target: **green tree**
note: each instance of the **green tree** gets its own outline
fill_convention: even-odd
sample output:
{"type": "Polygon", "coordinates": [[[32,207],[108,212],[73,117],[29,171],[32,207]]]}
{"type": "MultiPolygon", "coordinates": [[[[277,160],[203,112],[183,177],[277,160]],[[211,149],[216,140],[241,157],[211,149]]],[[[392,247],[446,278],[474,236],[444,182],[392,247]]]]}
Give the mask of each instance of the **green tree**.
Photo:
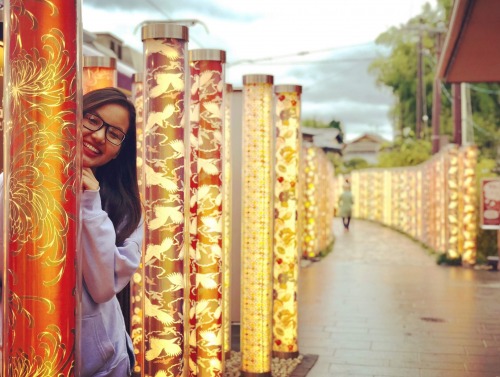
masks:
{"type": "MultiPolygon", "coordinates": [[[[429,120],[424,124],[423,139],[430,141],[432,120],[435,115],[432,111],[433,83],[436,72],[437,58],[437,51],[436,46],[439,36],[443,42],[445,34],[437,34],[448,22],[451,13],[453,0],[438,0],[438,5],[435,10],[428,4],[424,5],[420,14],[399,27],[393,27],[380,35],[375,42],[379,45],[383,46],[388,53],[374,60],[369,69],[371,73],[375,75],[378,85],[390,87],[397,101],[391,110],[395,128],[401,136],[407,129],[415,133],[416,117],[417,65],[418,41],[420,33],[422,37],[424,73],[423,77],[425,94],[425,102],[424,114],[428,114],[429,120]]],[[[500,85],[493,83],[478,83],[470,85],[471,95],[472,119],[474,134],[474,141],[478,146],[483,157],[495,159],[497,147],[500,143],[500,85]]],[[[446,135],[453,141],[452,99],[451,84],[442,85],[440,124],[440,135],[446,135]]]]}
{"type": "Polygon", "coordinates": [[[365,159],[358,157],[356,157],[344,162],[341,168],[341,173],[343,174],[347,174],[354,170],[366,169],[367,168],[371,167],[371,166],[365,159]]]}
{"type": "Polygon", "coordinates": [[[301,125],[305,127],[314,128],[327,128],[328,126],[328,124],[324,122],[316,120],[317,119],[305,119],[301,121],[301,125]]]}
{"type": "Polygon", "coordinates": [[[431,155],[431,144],[429,141],[420,139],[418,140],[411,137],[401,139],[397,139],[394,143],[383,146],[379,154],[378,161],[378,167],[395,167],[412,166],[417,165],[427,160],[431,155]]]}
{"type": "MultiPolygon", "coordinates": [[[[427,127],[423,131],[424,137],[430,140],[430,126],[432,122],[432,93],[436,62],[436,43],[437,31],[441,30],[446,21],[446,7],[444,3],[449,3],[451,0],[441,0],[436,10],[432,8],[428,3],[424,5],[421,14],[409,20],[406,24],[399,27],[393,27],[383,33],[376,39],[376,43],[390,51],[388,55],[381,56],[373,61],[369,68],[370,73],[375,74],[378,85],[390,87],[396,98],[396,103],[391,111],[395,123],[395,127],[401,135],[404,129],[408,128],[415,132],[416,118],[416,109],[418,46],[419,37],[422,37],[423,71],[423,78],[425,97],[423,113],[428,115],[427,127]]],[[[449,116],[451,112],[443,111],[443,116],[449,116]]]]}

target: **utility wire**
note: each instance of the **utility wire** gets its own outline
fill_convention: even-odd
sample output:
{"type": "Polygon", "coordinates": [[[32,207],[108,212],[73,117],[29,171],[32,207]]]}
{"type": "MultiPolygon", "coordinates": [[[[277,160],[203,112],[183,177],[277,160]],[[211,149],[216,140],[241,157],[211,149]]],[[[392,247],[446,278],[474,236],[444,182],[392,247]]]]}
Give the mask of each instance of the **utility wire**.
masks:
{"type": "MultiPolygon", "coordinates": [[[[171,16],[160,7],[152,0],[146,0],[147,3],[152,7],[163,15],[167,18],[167,21],[171,21],[172,20],[171,16]]],[[[192,41],[198,44],[200,46],[199,47],[203,48],[202,44],[195,38],[191,35],[190,34],[189,39],[192,41]]]]}
{"type": "Polygon", "coordinates": [[[330,64],[339,62],[340,63],[347,62],[368,61],[372,61],[378,57],[362,57],[364,58],[340,59],[336,59],[316,61],[296,61],[274,62],[257,62],[252,64],[257,65],[270,65],[268,66],[275,65],[311,65],[330,64]]]}
{"type": "Polygon", "coordinates": [[[264,62],[269,61],[277,60],[290,57],[304,56],[318,53],[344,49],[349,48],[365,46],[373,44],[373,42],[368,42],[360,44],[338,47],[333,47],[316,50],[308,51],[302,51],[284,55],[277,55],[268,57],[253,59],[245,59],[234,61],[236,62],[227,63],[227,66],[234,66],[242,64],[252,64],[264,62]]]}
{"type": "Polygon", "coordinates": [[[498,95],[500,94],[500,90],[495,90],[483,88],[470,84],[469,83],[469,87],[473,90],[477,92],[479,92],[489,94],[494,94],[498,95]]]}

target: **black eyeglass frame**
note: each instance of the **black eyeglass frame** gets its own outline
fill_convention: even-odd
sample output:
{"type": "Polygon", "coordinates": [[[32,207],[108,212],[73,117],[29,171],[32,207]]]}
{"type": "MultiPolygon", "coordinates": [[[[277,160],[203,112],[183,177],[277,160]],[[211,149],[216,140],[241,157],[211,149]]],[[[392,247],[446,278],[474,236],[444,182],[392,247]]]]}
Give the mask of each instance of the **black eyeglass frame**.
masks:
{"type": "Polygon", "coordinates": [[[87,114],[89,114],[97,118],[103,124],[97,128],[96,129],[88,127],[85,123],[85,121],[82,122],[83,127],[93,132],[94,132],[98,131],[104,127],[106,127],[106,129],[105,136],[107,141],[116,146],[120,146],[124,141],[126,137],[126,134],[120,129],[106,122],[98,115],[92,112],[87,112],[83,114],[83,116],[84,120],[85,120],[87,114]],[[123,137],[120,142],[120,143],[117,144],[111,140],[108,136],[108,133],[111,128],[113,132],[114,131],[118,131],[121,135],[122,133],[123,137]]]}

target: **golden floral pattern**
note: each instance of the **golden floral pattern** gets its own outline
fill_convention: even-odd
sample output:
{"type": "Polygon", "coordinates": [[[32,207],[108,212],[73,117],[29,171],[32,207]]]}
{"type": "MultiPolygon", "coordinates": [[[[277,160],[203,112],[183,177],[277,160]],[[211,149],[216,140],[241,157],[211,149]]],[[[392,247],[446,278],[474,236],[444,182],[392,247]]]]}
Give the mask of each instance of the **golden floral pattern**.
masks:
{"type": "Polygon", "coordinates": [[[272,350],[275,352],[298,355],[298,308],[297,301],[299,258],[298,222],[299,188],[300,125],[300,94],[296,91],[275,93],[275,102],[276,152],[275,156],[274,239],[273,298],[273,341],[272,350]]]}
{"type": "Polygon", "coordinates": [[[477,232],[477,224],[475,220],[478,215],[477,213],[476,172],[478,149],[474,146],[467,146],[460,149],[460,159],[461,165],[460,180],[463,184],[463,189],[461,197],[461,218],[462,228],[460,232],[462,236],[462,259],[469,264],[475,264],[477,255],[477,246],[476,242],[477,232]]]}
{"type": "Polygon", "coordinates": [[[8,268],[7,292],[9,303],[4,318],[8,318],[7,338],[4,343],[5,376],[68,376],[74,374],[75,319],[77,273],[75,264],[78,226],[78,199],[80,188],[78,170],[80,166],[77,120],[77,45],[66,42],[77,40],[78,6],[74,1],[14,1],[6,7],[6,38],[8,42],[6,76],[5,138],[10,148],[7,159],[6,186],[8,193],[8,238],[7,242],[8,268]]]}
{"type": "Polygon", "coordinates": [[[318,213],[317,190],[319,178],[318,173],[318,160],[317,158],[318,148],[310,146],[305,149],[305,176],[304,199],[304,205],[303,250],[303,256],[306,258],[311,258],[315,257],[318,251],[318,240],[317,227],[318,213]]]}
{"type": "Polygon", "coordinates": [[[267,373],[271,371],[272,337],[272,271],[273,243],[272,227],[273,217],[273,143],[273,111],[272,107],[273,93],[272,83],[245,83],[245,75],[243,94],[243,149],[242,216],[242,274],[241,278],[243,289],[241,293],[241,349],[242,357],[241,370],[250,373],[267,373]]]}
{"type": "Polygon", "coordinates": [[[187,197],[185,182],[185,156],[187,129],[185,114],[186,110],[186,41],[173,38],[144,39],[144,50],[146,65],[144,95],[144,115],[145,127],[143,136],[146,147],[143,164],[145,177],[144,188],[146,213],[144,269],[143,294],[144,306],[144,376],[149,377],[164,375],[181,376],[184,372],[183,350],[185,345],[184,334],[184,259],[186,242],[184,216],[187,197]]]}

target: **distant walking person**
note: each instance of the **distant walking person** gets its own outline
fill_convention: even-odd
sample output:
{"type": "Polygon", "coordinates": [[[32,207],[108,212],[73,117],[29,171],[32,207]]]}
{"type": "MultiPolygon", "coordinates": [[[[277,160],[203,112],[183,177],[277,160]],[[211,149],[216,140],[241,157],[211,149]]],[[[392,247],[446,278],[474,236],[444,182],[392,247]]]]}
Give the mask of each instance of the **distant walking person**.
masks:
{"type": "Polygon", "coordinates": [[[349,231],[349,227],[352,213],[352,206],[354,202],[353,196],[350,190],[350,185],[347,180],[343,187],[344,191],[339,198],[339,214],[342,219],[343,224],[345,229],[349,231]]]}

